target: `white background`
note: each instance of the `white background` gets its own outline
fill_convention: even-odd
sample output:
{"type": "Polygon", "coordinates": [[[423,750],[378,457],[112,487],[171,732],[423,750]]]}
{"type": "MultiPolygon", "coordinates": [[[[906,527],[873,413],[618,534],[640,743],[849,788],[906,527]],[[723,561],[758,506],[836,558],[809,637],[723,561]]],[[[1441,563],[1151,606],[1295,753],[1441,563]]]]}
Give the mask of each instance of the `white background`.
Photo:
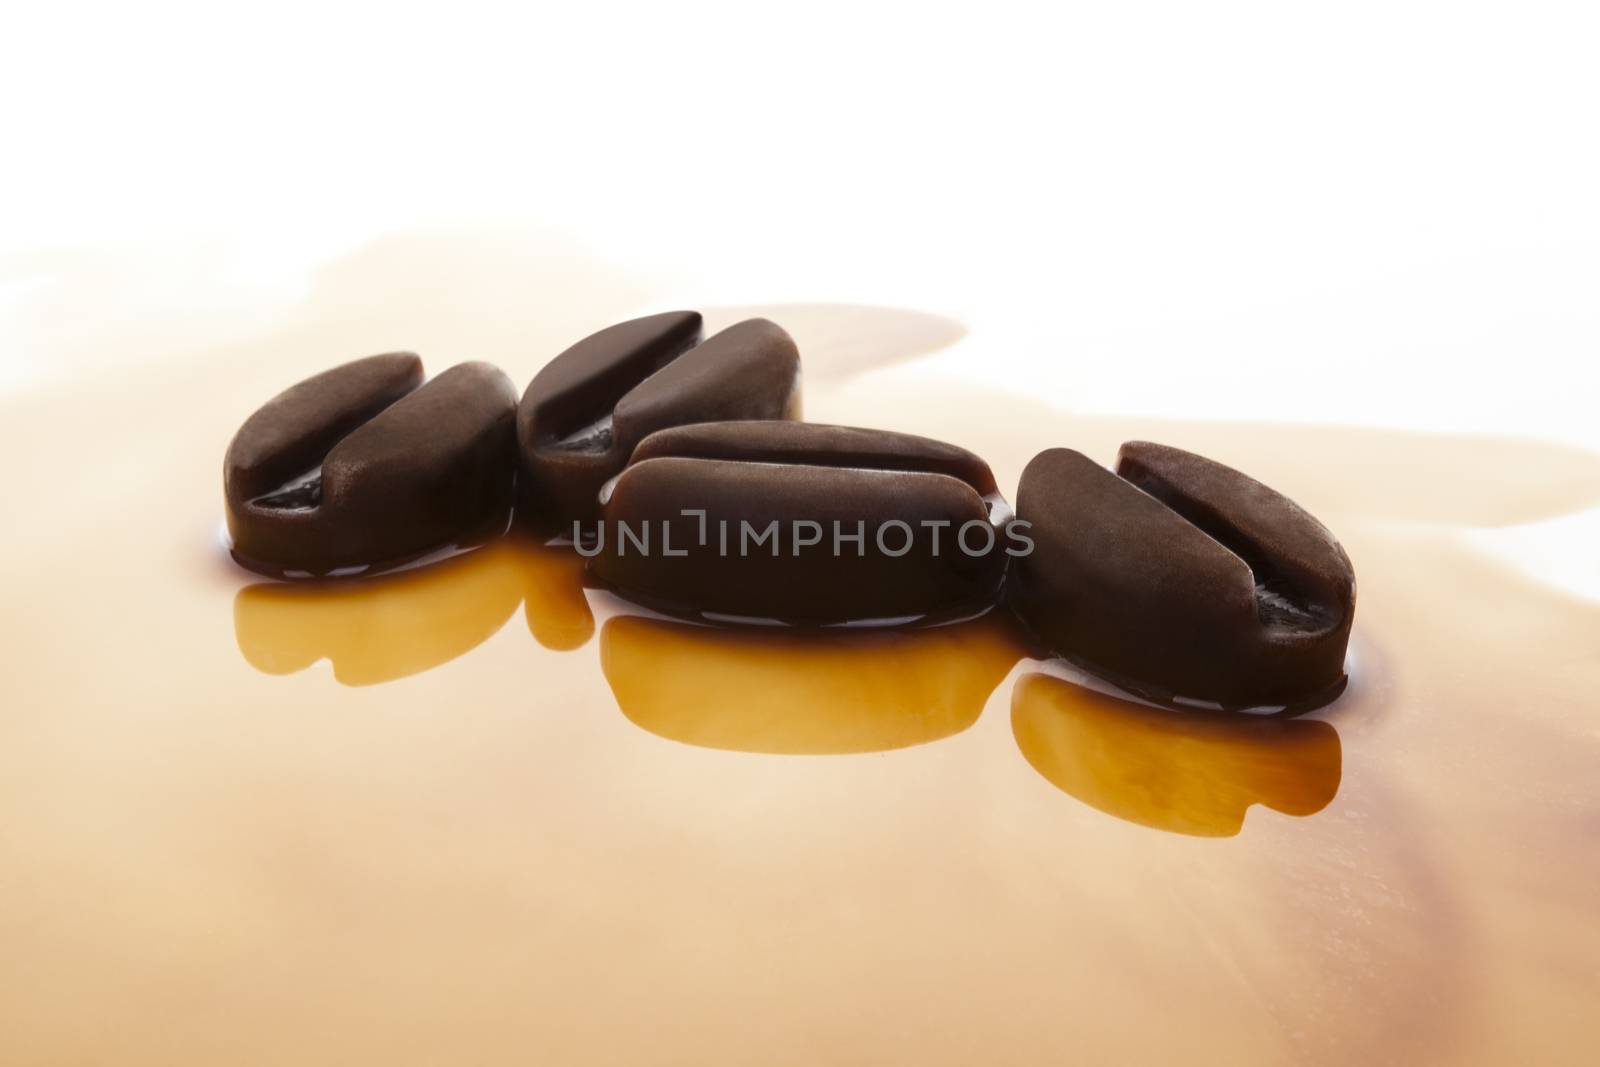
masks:
{"type": "Polygon", "coordinates": [[[986,339],[982,361],[941,355],[938,371],[1045,396],[1083,412],[1287,419],[1549,437],[1600,448],[1596,359],[1600,351],[1600,28],[1593,4],[1133,3],[1087,5],[655,4],[650,6],[162,3],[10,5],[0,43],[4,160],[0,184],[0,387],[37,390],[76,371],[65,354],[112,347],[66,343],[153,313],[177,318],[292,299],[315,266],[380,234],[515,219],[558,230],[596,259],[671,271],[709,303],[844,299],[950,313],[986,339]],[[37,300],[67,251],[120,249],[116,301],[37,300]]]}

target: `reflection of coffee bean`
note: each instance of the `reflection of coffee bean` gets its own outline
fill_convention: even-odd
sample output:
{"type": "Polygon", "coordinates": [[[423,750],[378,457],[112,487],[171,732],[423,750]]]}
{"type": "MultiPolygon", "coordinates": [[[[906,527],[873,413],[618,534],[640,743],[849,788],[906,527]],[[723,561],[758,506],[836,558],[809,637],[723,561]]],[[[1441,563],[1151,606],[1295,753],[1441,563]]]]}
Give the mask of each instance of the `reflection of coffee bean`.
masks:
{"type": "Polygon", "coordinates": [[[632,461],[607,491],[598,527],[587,529],[592,574],[628,597],[671,610],[813,623],[912,618],[979,610],[993,601],[1006,557],[989,509],[1001,509],[988,465],[967,451],[936,441],[889,432],[797,423],[747,422],[668,429],[641,442],[632,461]]]}
{"type": "Polygon", "coordinates": [[[724,628],[620,614],[609,619],[601,630],[599,660],[621,712],[635,725],[670,740],[713,748],[754,752],[812,754],[884,751],[933,741],[962,732],[976,722],[993,690],[1025,652],[1004,619],[994,616],[913,630],[837,628],[804,631],[755,627],[724,628]]]}
{"type": "Polygon", "coordinates": [[[1053,650],[1144,695],[1161,700],[1186,699],[1229,707],[1318,705],[1336,697],[1345,684],[1344,657],[1354,612],[1355,588],[1351,563],[1332,533],[1295,503],[1241,473],[1205,458],[1161,445],[1132,441],[1121,448],[1115,475],[1070,449],[1041,452],[1024,471],[1017,496],[1017,520],[1029,522],[1036,550],[1012,563],[1008,598],[1019,615],[1053,650]]]}
{"type": "Polygon", "coordinates": [[[265,574],[294,577],[377,570],[412,560],[438,549],[480,541],[503,531],[509,522],[515,466],[515,388],[499,369],[484,363],[461,363],[422,385],[422,363],[415,354],[397,353],[354,361],[305,380],[273,398],[247,419],[231,442],[225,460],[224,483],[228,523],[235,560],[265,574]]]}
{"type": "Polygon", "coordinates": [[[518,607],[523,594],[518,547],[504,540],[437,564],[350,582],[261,582],[241,589],[234,599],[234,632],[241,653],[254,668],[269,674],[290,674],[327,659],[336,680],[349,687],[377,684],[426,671],[464,654],[496,633],[518,607]]]}
{"type": "Polygon", "coordinates": [[[1261,804],[1290,816],[1303,817],[1321,811],[1335,797],[1341,778],[1341,747],[1338,732],[1328,723],[1307,719],[1154,708],[1035,672],[1019,678],[1012,691],[1012,730],[1020,750],[1031,766],[1062,791],[1103,812],[1134,823],[1166,831],[1208,837],[1239,834],[1252,804],[1261,804]]]}
{"type": "Polygon", "coordinates": [[[595,516],[599,487],[622,468],[636,444],[651,432],[675,425],[731,419],[787,419],[799,416],[799,355],[793,340],[777,325],[761,318],[742,321],[700,344],[701,316],[696,312],[673,312],[627,321],[599,331],[562,352],[535,376],[519,404],[517,419],[520,458],[518,521],[551,529],[595,516]]]}

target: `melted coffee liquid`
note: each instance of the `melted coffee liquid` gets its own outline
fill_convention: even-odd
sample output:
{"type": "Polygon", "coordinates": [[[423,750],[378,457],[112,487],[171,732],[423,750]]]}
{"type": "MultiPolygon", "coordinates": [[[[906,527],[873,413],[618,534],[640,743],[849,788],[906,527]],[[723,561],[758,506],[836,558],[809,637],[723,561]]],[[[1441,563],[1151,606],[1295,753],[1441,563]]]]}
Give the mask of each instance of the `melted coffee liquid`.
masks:
{"type": "Polygon", "coordinates": [[[239,420],[296,377],[413,334],[436,372],[456,349],[499,360],[520,382],[578,335],[637,311],[642,292],[578,268],[570,321],[474,307],[410,308],[380,299],[445,263],[452,292],[505,272],[477,246],[399,243],[343,263],[270,337],[151,346],[193,358],[0,403],[0,454],[53,461],[8,464],[7,485],[32,518],[4,525],[6,691],[1,714],[0,1061],[143,1065],[535,1063],[856,1064],[1574,1062],[1600,1038],[1597,685],[1600,610],[1474,554],[1462,531],[1588,509],[1600,501],[1600,457],[1552,445],[1349,429],[1081,418],[1008,394],[946,389],[911,366],[862,378],[853,371],[930,352],[960,332],[934,315],[856,308],[725,309],[707,329],[759,312],[789,327],[806,355],[809,417],[892,427],[960,442],[990,459],[1007,490],[1037,450],[1068,443],[1105,462],[1133,436],[1202,451],[1283,489],[1330,525],[1355,559],[1360,585],[1349,690],[1316,715],[1287,721],[1157,710],[1100,692],[1060,665],[1033,660],[999,614],[920,631],[734,632],[642,616],[583,588],[577,554],[511,539],[430,567],[348,584],[266,584],[230,565],[211,541],[221,500],[218,460],[239,420]],[[107,450],[106,432],[132,415],[144,429],[107,450]]]}

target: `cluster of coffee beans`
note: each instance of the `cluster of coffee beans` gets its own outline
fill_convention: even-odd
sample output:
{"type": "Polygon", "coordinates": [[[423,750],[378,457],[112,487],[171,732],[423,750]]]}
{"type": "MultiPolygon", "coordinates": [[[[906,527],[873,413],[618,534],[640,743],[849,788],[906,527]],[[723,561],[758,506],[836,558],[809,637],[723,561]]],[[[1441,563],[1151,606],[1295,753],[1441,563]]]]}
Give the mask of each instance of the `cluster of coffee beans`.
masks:
{"type": "Polygon", "coordinates": [[[621,322],[580,341],[541,369],[519,401],[506,374],[484,363],[460,364],[424,383],[420,359],[404,352],[357,360],[303,381],[266,403],[241,426],[226,454],[224,484],[232,554],[245,567],[278,577],[339,577],[382,570],[502,534],[512,522],[572,540],[596,581],[642,604],[709,620],[823,625],[926,622],[963,617],[1004,602],[1049,649],[1147,698],[1229,707],[1314,706],[1339,693],[1354,606],[1354,570],[1325,526],[1282,495],[1231,468],[1177,449],[1136,441],[1123,446],[1115,473],[1068,449],[1046,450],[1025,468],[1013,515],[984,460],[963,448],[905,433],[800,423],[800,354],[787,332],[764,318],[744,321],[703,340],[699,313],[675,312],[621,322]]]}

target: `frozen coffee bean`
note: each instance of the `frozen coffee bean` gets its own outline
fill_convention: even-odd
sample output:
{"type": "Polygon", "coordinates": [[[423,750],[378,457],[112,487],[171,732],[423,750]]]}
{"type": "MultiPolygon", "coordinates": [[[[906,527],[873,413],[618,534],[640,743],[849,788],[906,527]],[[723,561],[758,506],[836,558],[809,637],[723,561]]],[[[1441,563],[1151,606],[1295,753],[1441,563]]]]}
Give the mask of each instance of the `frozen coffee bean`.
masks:
{"type": "Polygon", "coordinates": [[[1335,698],[1345,685],[1344,659],[1354,612],[1355,582],[1350,560],[1329,530],[1290,499],[1237,471],[1189,452],[1146,442],[1129,442],[1121,449],[1115,474],[1075,451],[1054,448],[1040,454],[1025,468],[1017,494],[1016,517],[1034,543],[1034,551],[1013,561],[1007,582],[1008,598],[1017,614],[1053,651],[1149,699],[1225,707],[1313,707],[1335,698]]]}
{"type": "Polygon", "coordinates": [[[690,426],[662,431],[640,442],[628,467],[605,489],[599,524],[582,528],[577,538],[595,579],[630,599],[664,610],[718,619],[771,620],[804,624],[908,622],[975,613],[993,604],[1005,560],[999,518],[1007,515],[987,465],[972,453],[938,441],[882,431],[799,423],[743,422],[690,426]]]}
{"type": "Polygon", "coordinates": [[[518,498],[519,521],[534,528],[558,528],[595,517],[599,487],[621,470],[636,445],[651,432],[679,424],[735,419],[791,419],[800,416],[799,351],[785,330],[768,320],[752,319],[737,323],[701,343],[701,315],[683,310],[631,320],[600,330],[561,353],[533,378],[518,407],[517,425],[520,459],[518,498]]]}
{"type": "Polygon", "coordinates": [[[270,400],[245,421],[227,449],[224,471],[226,516],[234,559],[254,571],[280,577],[334,576],[380,570],[418,559],[438,550],[471,545],[503,532],[509,523],[515,472],[515,388],[502,371],[486,363],[461,363],[422,385],[422,363],[415,354],[397,353],[354,361],[307,379],[270,400]]]}

